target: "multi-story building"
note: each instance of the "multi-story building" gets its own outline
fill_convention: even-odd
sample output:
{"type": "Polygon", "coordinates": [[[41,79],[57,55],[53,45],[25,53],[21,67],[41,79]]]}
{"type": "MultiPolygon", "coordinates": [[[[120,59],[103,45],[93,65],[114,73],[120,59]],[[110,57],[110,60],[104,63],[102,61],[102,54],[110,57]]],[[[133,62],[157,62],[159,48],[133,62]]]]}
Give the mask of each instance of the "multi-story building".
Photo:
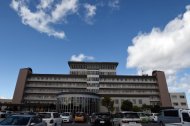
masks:
{"type": "Polygon", "coordinates": [[[159,105],[162,107],[171,107],[171,102],[168,90],[164,72],[160,71],[153,71],[152,76],[144,75],[117,75],[116,70],[118,63],[116,62],[74,62],[70,61],[68,62],[70,69],[70,74],[41,74],[33,73],[31,68],[26,68],[20,69],[16,86],[13,98],[13,104],[28,104],[26,103],[34,104],[55,104],[59,103],[61,111],[65,111],[64,109],[71,111],[71,107],[84,110],[84,105],[90,105],[95,103],[100,105],[100,99],[108,95],[114,102],[114,106],[116,111],[120,111],[120,107],[123,100],[129,100],[135,105],[140,106],[144,104],[151,105],[159,105]],[[94,99],[84,101],[84,99],[88,98],[93,97],[94,99]],[[82,109],[81,104],[77,104],[80,102],[84,104],[83,109],[82,109]],[[68,97],[69,92],[71,92],[72,97],[68,97]],[[74,98],[78,96],[81,97],[74,98]],[[72,95],[75,93],[76,95],[72,95]]]}
{"type": "Polygon", "coordinates": [[[172,101],[172,107],[177,108],[188,109],[188,106],[186,96],[184,92],[176,93],[177,92],[173,93],[170,93],[171,103],[172,101]]]}

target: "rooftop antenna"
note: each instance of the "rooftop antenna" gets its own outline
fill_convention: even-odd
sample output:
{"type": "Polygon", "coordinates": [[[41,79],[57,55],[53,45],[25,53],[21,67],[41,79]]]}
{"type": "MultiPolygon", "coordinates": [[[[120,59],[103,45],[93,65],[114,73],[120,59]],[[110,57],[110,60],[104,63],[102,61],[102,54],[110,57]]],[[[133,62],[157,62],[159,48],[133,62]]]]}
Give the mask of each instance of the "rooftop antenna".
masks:
{"type": "Polygon", "coordinates": [[[149,75],[145,72],[144,71],[142,67],[141,70],[142,76],[147,76],[149,75]]]}
{"type": "Polygon", "coordinates": [[[144,75],[144,72],[142,68],[141,69],[141,74],[144,75]]]}

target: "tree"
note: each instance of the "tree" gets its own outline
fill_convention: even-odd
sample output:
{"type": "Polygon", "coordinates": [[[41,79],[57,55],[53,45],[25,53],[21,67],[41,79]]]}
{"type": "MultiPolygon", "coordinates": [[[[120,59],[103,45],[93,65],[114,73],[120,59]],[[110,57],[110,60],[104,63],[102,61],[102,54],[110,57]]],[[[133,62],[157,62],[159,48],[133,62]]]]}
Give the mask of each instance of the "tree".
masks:
{"type": "Polygon", "coordinates": [[[151,105],[149,105],[143,104],[141,108],[142,108],[143,111],[150,110],[151,109],[151,105]]]}
{"type": "Polygon", "coordinates": [[[114,106],[113,108],[114,103],[113,99],[112,101],[110,97],[107,96],[103,98],[101,102],[103,103],[101,104],[107,108],[109,112],[112,111],[110,112],[114,111],[114,106]]]}
{"type": "Polygon", "coordinates": [[[122,102],[121,109],[123,111],[132,111],[133,109],[133,105],[131,101],[127,100],[126,100],[122,102]]]}
{"type": "Polygon", "coordinates": [[[138,112],[141,111],[141,107],[135,106],[133,106],[133,110],[134,112],[138,112]]]}
{"type": "Polygon", "coordinates": [[[151,112],[155,113],[159,113],[161,109],[159,105],[154,105],[153,107],[152,105],[151,112]]]}

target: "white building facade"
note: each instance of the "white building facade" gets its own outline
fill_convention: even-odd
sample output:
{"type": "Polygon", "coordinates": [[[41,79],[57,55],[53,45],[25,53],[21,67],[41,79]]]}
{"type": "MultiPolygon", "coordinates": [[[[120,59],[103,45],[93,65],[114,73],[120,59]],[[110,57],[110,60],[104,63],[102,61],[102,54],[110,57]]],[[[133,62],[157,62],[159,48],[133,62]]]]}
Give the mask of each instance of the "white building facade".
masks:
{"type": "Polygon", "coordinates": [[[173,93],[170,93],[170,96],[172,104],[173,107],[176,108],[188,109],[188,106],[186,96],[184,92],[176,93],[177,92],[173,93]]]}

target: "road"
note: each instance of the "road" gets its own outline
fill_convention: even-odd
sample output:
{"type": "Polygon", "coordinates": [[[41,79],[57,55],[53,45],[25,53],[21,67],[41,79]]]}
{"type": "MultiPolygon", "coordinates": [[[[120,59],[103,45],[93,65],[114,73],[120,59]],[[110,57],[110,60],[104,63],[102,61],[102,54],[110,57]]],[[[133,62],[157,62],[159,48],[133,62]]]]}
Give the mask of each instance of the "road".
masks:
{"type": "MultiPolygon", "coordinates": [[[[64,125],[62,126],[92,126],[88,123],[64,123],[64,125]]],[[[159,125],[155,123],[152,123],[148,124],[143,124],[143,126],[159,126],[159,125]]]]}
{"type": "MultiPolygon", "coordinates": [[[[92,126],[88,123],[64,123],[64,125],[62,126],[92,126]]],[[[155,123],[152,123],[148,124],[143,124],[143,126],[159,126],[159,125],[155,123]]],[[[0,121],[2,120],[1,118],[0,121]]]]}

